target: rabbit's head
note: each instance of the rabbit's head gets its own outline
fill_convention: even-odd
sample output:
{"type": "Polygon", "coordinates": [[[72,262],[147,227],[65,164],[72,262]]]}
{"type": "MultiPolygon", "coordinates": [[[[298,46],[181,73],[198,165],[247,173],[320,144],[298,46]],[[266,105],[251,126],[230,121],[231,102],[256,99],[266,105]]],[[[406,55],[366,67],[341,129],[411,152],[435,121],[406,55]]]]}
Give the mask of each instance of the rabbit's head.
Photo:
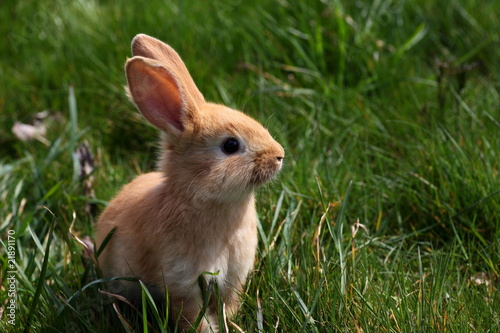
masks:
{"type": "Polygon", "coordinates": [[[280,170],[284,156],[284,150],[261,124],[245,114],[222,105],[207,103],[196,86],[181,58],[171,47],[156,39],[142,34],[135,37],[132,43],[133,57],[126,62],[126,71],[129,96],[146,119],[162,131],[162,149],[159,166],[169,183],[174,184],[173,189],[181,194],[190,193],[193,198],[204,201],[230,202],[245,199],[258,186],[272,179],[280,170]]]}

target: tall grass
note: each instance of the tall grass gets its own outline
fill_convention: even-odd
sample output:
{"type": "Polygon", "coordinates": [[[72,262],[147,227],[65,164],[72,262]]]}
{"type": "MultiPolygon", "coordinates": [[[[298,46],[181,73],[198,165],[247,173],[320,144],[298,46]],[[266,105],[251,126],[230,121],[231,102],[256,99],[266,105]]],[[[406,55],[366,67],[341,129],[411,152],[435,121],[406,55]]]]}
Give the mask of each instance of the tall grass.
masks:
{"type": "Polygon", "coordinates": [[[167,320],[161,310],[150,306],[135,311],[123,301],[102,292],[107,288],[79,241],[93,235],[93,223],[108,200],[138,173],[154,169],[157,134],[125,99],[123,67],[132,37],[141,31],[170,43],[181,54],[205,98],[239,108],[263,122],[285,147],[288,155],[279,181],[258,191],[259,255],[243,296],[243,307],[228,330],[252,332],[400,332],[446,331],[455,332],[494,332],[500,329],[498,281],[500,266],[500,183],[499,176],[500,126],[498,14],[500,7],[495,1],[338,1],[165,1],[133,2],[48,0],[7,2],[0,12],[1,54],[0,87],[0,236],[5,251],[9,229],[15,232],[17,292],[16,326],[9,325],[6,317],[8,256],[2,256],[1,330],[11,332],[93,332],[161,330],[167,320]],[[35,112],[50,110],[45,140],[19,141],[10,130],[16,121],[30,123],[35,112]],[[97,166],[91,174],[83,174],[76,150],[86,141],[97,166]]]}

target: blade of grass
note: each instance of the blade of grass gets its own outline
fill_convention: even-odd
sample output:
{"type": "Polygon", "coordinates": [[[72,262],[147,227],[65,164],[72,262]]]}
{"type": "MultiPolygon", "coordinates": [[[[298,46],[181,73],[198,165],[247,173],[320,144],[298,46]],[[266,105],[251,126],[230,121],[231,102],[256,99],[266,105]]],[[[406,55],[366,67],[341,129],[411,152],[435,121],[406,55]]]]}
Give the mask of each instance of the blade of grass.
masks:
{"type": "Polygon", "coordinates": [[[156,303],[148,289],[146,285],[140,280],[139,281],[141,288],[142,307],[143,317],[143,326],[144,332],[148,331],[147,325],[148,326],[147,308],[148,304],[153,313],[154,318],[159,325],[159,327],[162,328],[166,326],[164,322],[160,317],[158,309],[156,303]]]}
{"type": "Polygon", "coordinates": [[[49,228],[48,234],[48,238],[41,270],[36,290],[31,304],[29,308],[29,312],[24,331],[26,333],[28,333],[30,330],[31,321],[35,315],[37,307],[43,287],[47,270],[49,260],[50,252],[50,248],[52,241],[52,233],[54,229],[56,223],[56,219],[54,214],[47,208],[44,208],[52,214],[53,218],[49,228]]]}
{"type": "Polygon", "coordinates": [[[134,331],[132,327],[126,320],[124,317],[116,304],[117,303],[113,303],[113,308],[115,311],[123,327],[127,333],[134,333],[134,331]]]}
{"type": "Polygon", "coordinates": [[[98,259],[99,256],[105,248],[108,243],[113,235],[116,229],[116,227],[114,227],[106,236],[102,243],[95,254],[95,258],[98,259]]]}
{"type": "Polygon", "coordinates": [[[416,29],[412,35],[406,41],[402,46],[398,48],[395,55],[395,59],[398,60],[408,51],[421,41],[425,36],[427,34],[427,30],[425,25],[426,24],[422,23],[416,29]]]}

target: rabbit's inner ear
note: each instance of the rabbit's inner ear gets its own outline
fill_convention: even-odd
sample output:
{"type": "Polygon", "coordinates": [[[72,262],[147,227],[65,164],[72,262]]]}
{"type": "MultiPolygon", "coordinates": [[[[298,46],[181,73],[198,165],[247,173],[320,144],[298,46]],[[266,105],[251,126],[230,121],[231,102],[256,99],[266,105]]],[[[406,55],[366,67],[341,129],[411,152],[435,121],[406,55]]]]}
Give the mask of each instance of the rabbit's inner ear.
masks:
{"type": "Polygon", "coordinates": [[[160,129],[170,133],[184,130],[183,119],[183,114],[186,109],[181,86],[174,74],[164,67],[160,66],[149,59],[138,57],[134,57],[127,62],[126,69],[129,90],[134,102],[139,110],[148,121],[160,129]]]}
{"type": "Polygon", "coordinates": [[[172,47],[157,39],[143,34],[139,34],[132,40],[132,52],[133,56],[138,56],[155,60],[160,64],[171,70],[182,85],[185,92],[189,94],[191,100],[198,105],[204,104],[204,97],[198,89],[194,81],[184,63],[179,55],[172,47]]]}

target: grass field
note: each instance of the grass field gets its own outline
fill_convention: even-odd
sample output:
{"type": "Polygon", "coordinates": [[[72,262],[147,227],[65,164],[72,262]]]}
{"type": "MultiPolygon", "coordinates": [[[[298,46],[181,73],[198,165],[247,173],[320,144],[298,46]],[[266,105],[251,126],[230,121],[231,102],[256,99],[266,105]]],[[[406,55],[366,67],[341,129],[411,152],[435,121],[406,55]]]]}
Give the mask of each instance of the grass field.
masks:
{"type": "MultiPolygon", "coordinates": [[[[1,251],[0,332],[81,332],[144,331],[144,320],[124,305],[121,311],[130,312],[121,322],[111,302],[123,303],[99,292],[105,285],[91,282],[96,272],[78,240],[93,236],[93,223],[113,195],[137,174],[154,170],[158,132],[144,121],[124,94],[124,61],[130,54],[129,43],[136,33],[146,33],[168,42],[179,52],[206,99],[241,109],[266,125],[286,150],[285,164],[278,180],[258,191],[259,249],[254,271],[248,281],[241,310],[229,326],[229,332],[383,332],[500,332],[500,165],[500,69],[500,1],[446,0],[307,1],[293,0],[136,1],[58,0],[27,1],[2,1],[0,15],[0,227],[1,251]],[[11,131],[16,122],[33,124],[36,114],[47,109],[46,132],[24,142],[11,131]],[[76,151],[86,142],[95,165],[84,174],[76,151]]],[[[166,316],[155,317],[149,307],[149,321],[160,327],[166,316]]]]}

